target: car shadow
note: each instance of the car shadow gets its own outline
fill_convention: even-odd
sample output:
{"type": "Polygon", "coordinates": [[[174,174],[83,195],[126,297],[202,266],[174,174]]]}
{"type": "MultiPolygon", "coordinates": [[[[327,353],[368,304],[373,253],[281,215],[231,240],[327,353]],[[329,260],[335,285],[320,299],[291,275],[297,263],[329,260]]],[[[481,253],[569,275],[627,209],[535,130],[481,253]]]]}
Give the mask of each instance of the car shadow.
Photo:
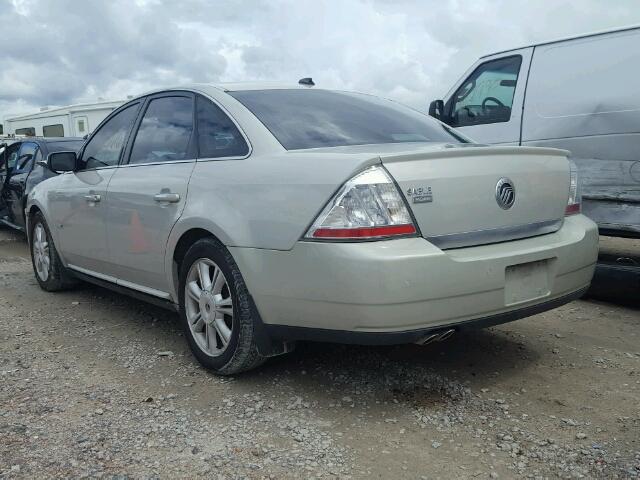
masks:
{"type": "MultiPolygon", "coordinates": [[[[259,368],[234,376],[234,385],[246,391],[263,391],[276,385],[279,391],[290,392],[292,396],[304,396],[309,389],[313,389],[315,398],[323,398],[328,404],[346,396],[361,395],[371,401],[399,401],[426,406],[462,401],[470,395],[470,389],[491,388],[497,383],[503,384],[511,377],[522,376],[539,362],[541,354],[526,339],[507,325],[458,333],[444,341],[425,345],[367,346],[309,342],[299,342],[293,352],[271,358],[259,368]]],[[[96,286],[85,284],[79,289],[92,296],[95,302],[113,309],[136,312],[125,320],[166,339],[161,341],[149,337],[144,343],[170,345],[184,352],[184,359],[204,374],[216,376],[199,365],[190,352],[181,331],[178,314],[96,286]]]]}

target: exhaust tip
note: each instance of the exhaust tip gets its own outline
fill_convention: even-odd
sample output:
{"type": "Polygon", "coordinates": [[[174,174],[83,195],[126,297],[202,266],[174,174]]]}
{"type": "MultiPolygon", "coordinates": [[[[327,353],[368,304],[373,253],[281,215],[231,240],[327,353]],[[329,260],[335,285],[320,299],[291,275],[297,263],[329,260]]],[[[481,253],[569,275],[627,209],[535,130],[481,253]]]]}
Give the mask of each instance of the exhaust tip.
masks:
{"type": "Polygon", "coordinates": [[[444,341],[451,337],[455,332],[455,330],[454,329],[450,329],[440,334],[437,339],[438,342],[444,341]]]}
{"type": "Polygon", "coordinates": [[[439,336],[439,334],[430,334],[417,340],[413,343],[420,345],[425,345],[433,342],[436,341],[439,336]]]}

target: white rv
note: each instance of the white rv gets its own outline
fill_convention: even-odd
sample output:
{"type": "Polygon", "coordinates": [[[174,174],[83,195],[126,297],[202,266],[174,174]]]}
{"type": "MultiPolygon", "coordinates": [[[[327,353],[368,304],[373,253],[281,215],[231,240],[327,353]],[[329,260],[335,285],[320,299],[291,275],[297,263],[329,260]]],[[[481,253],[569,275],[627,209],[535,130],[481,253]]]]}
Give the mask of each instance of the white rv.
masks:
{"type": "Polygon", "coordinates": [[[53,108],[43,107],[39,112],[25,115],[5,117],[3,123],[4,135],[16,135],[52,137],[82,137],[92,132],[106,116],[122,104],[123,100],[117,101],[105,101],[94,103],[79,104],[53,108]]]}

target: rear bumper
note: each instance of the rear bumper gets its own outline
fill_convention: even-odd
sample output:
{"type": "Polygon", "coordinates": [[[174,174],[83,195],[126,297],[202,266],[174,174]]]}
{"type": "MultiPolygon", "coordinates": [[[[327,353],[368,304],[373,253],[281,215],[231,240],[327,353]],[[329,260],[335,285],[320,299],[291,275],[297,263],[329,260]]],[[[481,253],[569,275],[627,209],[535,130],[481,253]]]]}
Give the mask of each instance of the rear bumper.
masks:
{"type": "MultiPolygon", "coordinates": [[[[325,337],[351,343],[389,343],[383,337],[395,338],[390,343],[412,341],[425,332],[453,326],[461,327],[484,321],[488,324],[502,323],[553,308],[574,298],[588,286],[592,277],[598,252],[598,234],[596,225],[581,214],[566,218],[561,229],[552,234],[497,244],[442,251],[421,237],[366,243],[324,243],[300,242],[290,251],[280,251],[240,248],[231,249],[268,331],[280,338],[306,338],[305,329],[332,331],[325,337]],[[531,262],[545,262],[546,288],[533,298],[513,299],[514,288],[506,274],[507,267],[531,262]],[[379,334],[378,341],[370,339],[379,334]]],[[[518,285],[518,292],[527,286],[524,278],[518,285]]]]}

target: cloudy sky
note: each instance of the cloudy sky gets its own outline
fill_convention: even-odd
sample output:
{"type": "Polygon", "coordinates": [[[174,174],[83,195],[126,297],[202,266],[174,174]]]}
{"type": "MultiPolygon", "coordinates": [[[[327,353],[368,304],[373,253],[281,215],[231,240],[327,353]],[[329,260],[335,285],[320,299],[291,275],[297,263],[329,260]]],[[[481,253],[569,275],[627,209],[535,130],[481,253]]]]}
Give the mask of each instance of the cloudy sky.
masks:
{"type": "Polygon", "coordinates": [[[425,110],[428,100],[441,97],[479,55],[536,41],[631,24],[640,24],[640,0],[212,0],[0,0],[0,52],[0,119],[7,115],[31,112],[45,105],[60,105],[102,99],[119,99],[156,87],[191,82],[210,82],[256,80],[296,81],[303,76],[312,76],[318,85],[376,93],[425,110]]]}

